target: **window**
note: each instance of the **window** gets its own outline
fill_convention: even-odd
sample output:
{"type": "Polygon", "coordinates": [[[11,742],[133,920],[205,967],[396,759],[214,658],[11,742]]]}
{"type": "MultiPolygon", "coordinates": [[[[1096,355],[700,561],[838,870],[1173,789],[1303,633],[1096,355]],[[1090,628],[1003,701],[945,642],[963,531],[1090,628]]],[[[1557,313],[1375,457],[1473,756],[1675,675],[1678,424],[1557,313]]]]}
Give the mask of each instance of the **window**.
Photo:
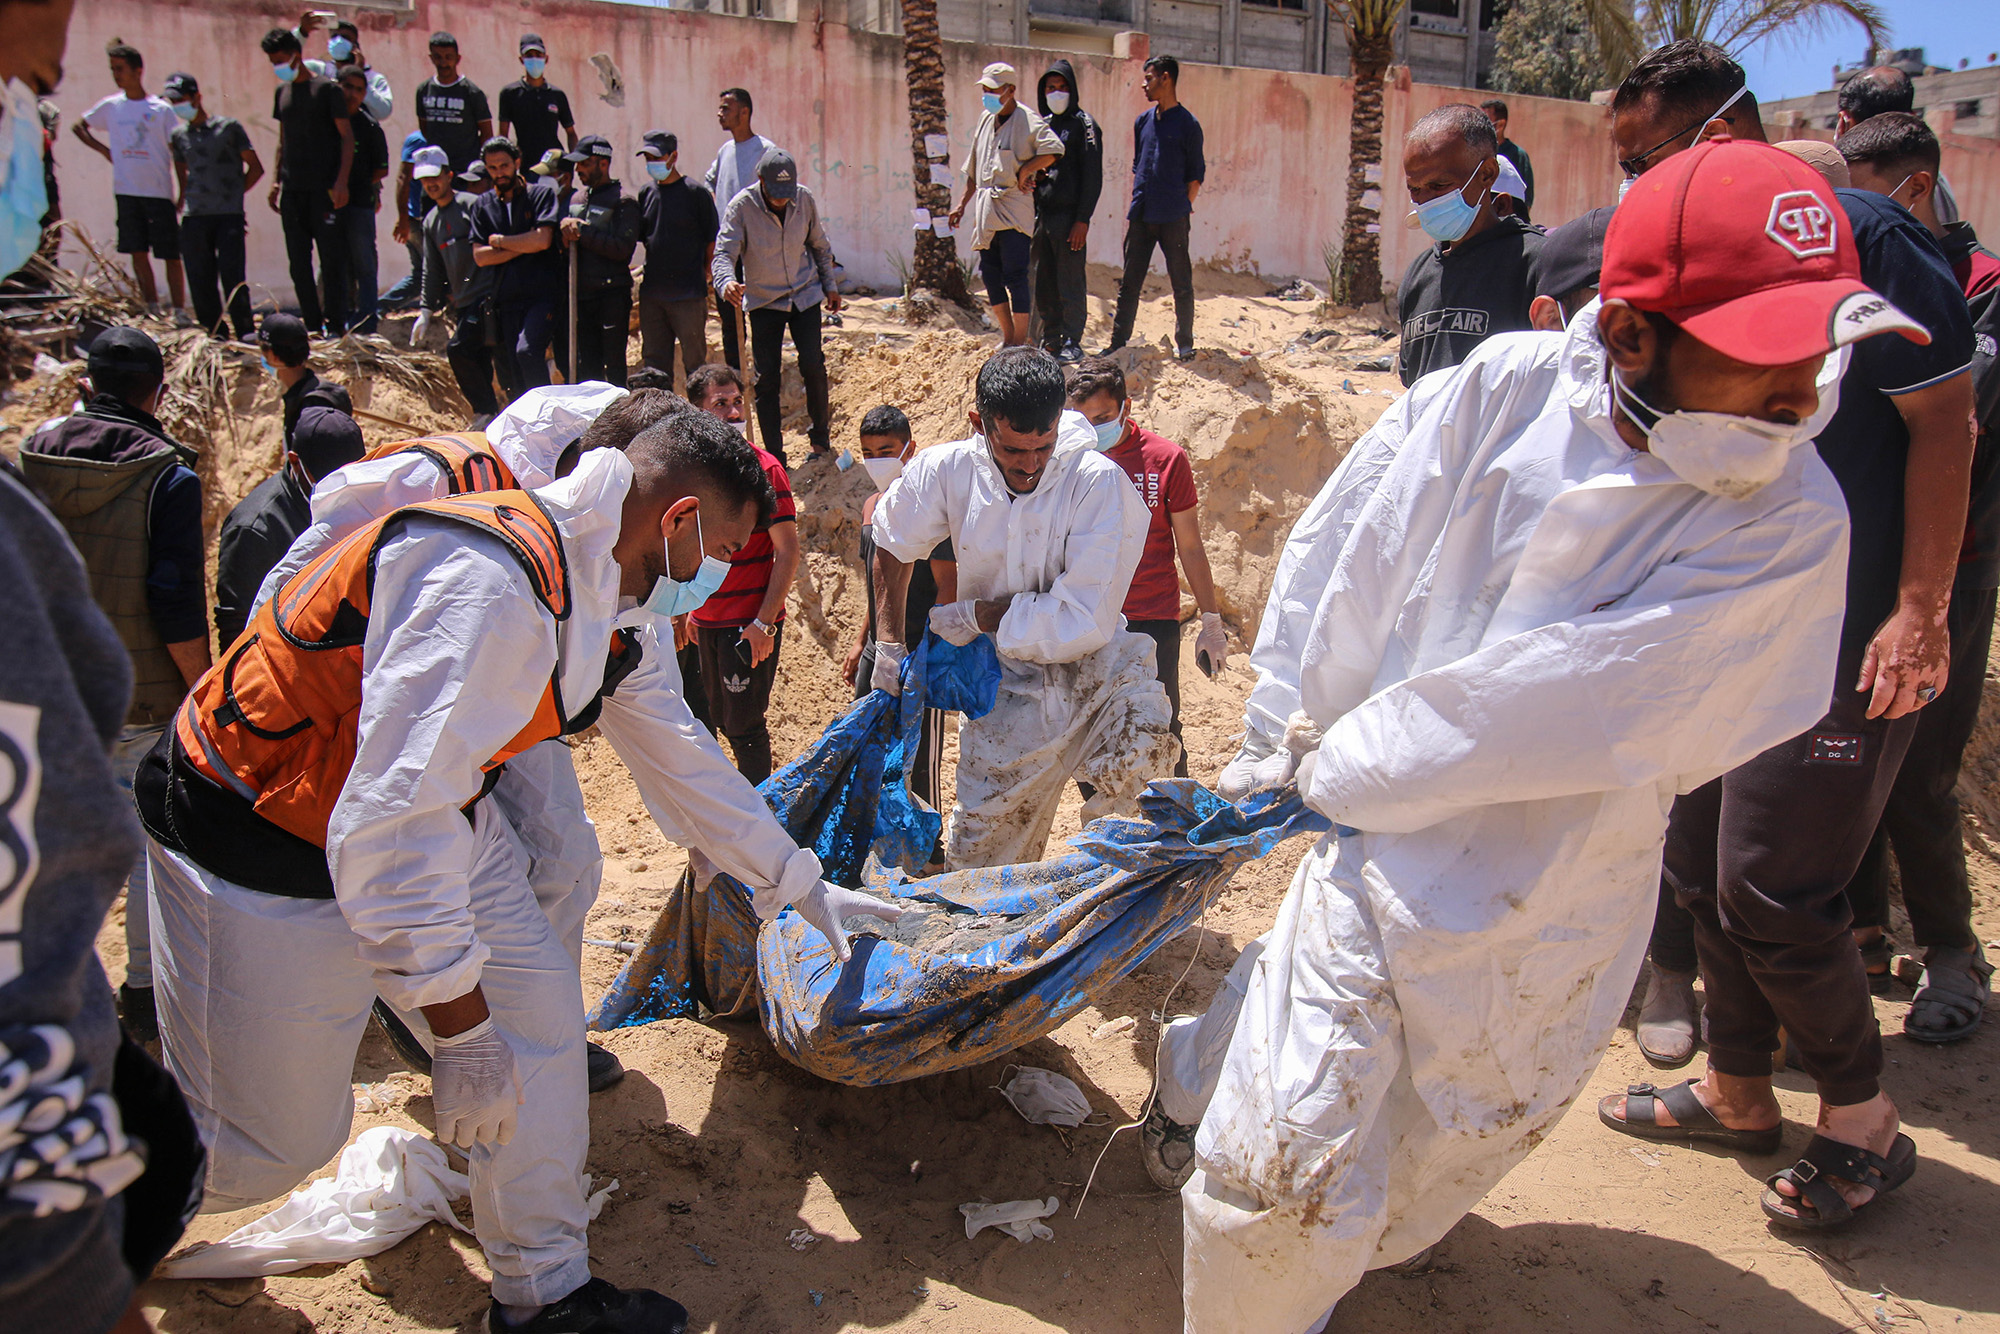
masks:
{"type": "Polygon", "coordinates": [[[1440,17],[1454,21],[1460,18],[1459,0],[1410,0],[1410,9],[1412,13],[1440,17]]]}

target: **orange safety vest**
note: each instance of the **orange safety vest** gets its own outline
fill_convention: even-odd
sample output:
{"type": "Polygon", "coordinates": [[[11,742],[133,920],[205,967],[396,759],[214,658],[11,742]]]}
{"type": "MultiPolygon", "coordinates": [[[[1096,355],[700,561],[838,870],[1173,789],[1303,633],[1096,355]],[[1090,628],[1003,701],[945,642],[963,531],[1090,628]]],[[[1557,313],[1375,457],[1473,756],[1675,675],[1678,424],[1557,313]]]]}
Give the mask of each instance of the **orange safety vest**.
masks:
{"type": "Polygon", "coordinates": [[[385,444],[364,454],[363,461],[371,461],[403,453],[418,453],[434,462],[446,478],[451,495],[518,489],[521,485],[502,460],[494,453],[484,432],[466,431],[440,434],[385,444]]]}
{"type": "MultiPolygon", "coordinates": [[[[424,515],[452,520],[500,538],[526,571],[539,601],[559,623],[570,613],[567,563],[554,522],[529,492],[506,490],[450,498],[407,507],[365,527],[326,550],[292,577],[257,612],[226,658],[204,674],[175,718],[178,750],[199,774],[249,799],[258,817],[324,850],[331,810],[345,784],[356,752],[363,655],[377,558],[388,527],[403,516],[424,515]]],[[[583,729],[595,715],[595,707],[571,717],[562,706],[558,673],[545,689],[532,720],[483,766],[490,777],[505,761],[544,740],[583,729]]],[[[614,634],[613,659],[630,655],[632,646],[614,634]]]]}

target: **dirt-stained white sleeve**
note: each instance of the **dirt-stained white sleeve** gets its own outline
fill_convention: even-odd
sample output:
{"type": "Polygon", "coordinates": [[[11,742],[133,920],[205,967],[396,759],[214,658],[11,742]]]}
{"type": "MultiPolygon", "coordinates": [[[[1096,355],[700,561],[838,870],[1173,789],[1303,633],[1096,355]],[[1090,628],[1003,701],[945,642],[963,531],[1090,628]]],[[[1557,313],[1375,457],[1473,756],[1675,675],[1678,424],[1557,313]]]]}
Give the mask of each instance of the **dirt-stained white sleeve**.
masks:
{"type": "Polygon", "coordinates": [[[640,629],[641,663],[602,703],[600,730],[631,773],[649,813],[666,836],[689,850],[700,850],[714,865],[755,891],[773,889],[784,880],[786,867],[800,851],[758,792],[725,756],[714,736],[694,718],[687,705],[675,655],[661,641],[653,625],[640,629]]]}
{"type": "Polygon", "coordinates": [[[938,544],[951,536],[949,524],[954,465],[963,466],[953,456],[960,452],[951,446],[918,452],[876,503],[870,529],[877,548],[908,564],[928,557],[938,544]]]}
{"type": "Polygon", "coordinates": [[[1095,453],[1082,461],[1063,545],[1062,572],[1046,591],[1015,594],[994,638],[999,654],[1026,662],[1053,663],[1076,661],[1108,643],[1120,626],[1123,603],[1143,551],[1150,513],[1122,469],[1095,453]]]}
{"type": "Polygon", "coordinates": [[[489,952],[475,933],[467,877],[476,850],[473,829],[461,810],[483,788],[483,766],[527,725],[551,679],[556,660],[555,621],[536,599],[525,572],[500,540],[442,519],[415,518],[392,531],[378,561],[364,649],[356,755],[329,822],[327,854],[337,900],[386,999],[406,1009],[452,1000],[476,986],[489,952]]]}
{"type": "Polygon", "coordinates": [[[1335,822],[1368,832],[1407,833],[1484,806],[1630,788],[1671,780],[1682,788],[1735,766],[1812,725],[1826,709],[1843,609],[1847,538],[1844,509],[1828,478],[1823,488],[1657,567],[1632,593],[1609,607],[1516,634],[1379,691],[1326,728],[1307,801],[1335,822]]]}

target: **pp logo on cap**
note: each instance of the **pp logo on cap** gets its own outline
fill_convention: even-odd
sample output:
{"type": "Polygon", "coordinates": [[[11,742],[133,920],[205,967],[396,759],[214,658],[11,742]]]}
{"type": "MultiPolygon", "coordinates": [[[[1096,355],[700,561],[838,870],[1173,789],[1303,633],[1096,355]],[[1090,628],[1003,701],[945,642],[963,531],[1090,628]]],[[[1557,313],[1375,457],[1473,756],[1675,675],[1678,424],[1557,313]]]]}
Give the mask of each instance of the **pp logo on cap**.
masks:
{"type": "Polygon", "coordinates": [[[1814,256],[1834,253],[1836,249],[1836,225],[1830,208],[1813,191],[1788,191],[1774,197],[1766,229],[1769,236],[1801,260],[1814,256]]]}

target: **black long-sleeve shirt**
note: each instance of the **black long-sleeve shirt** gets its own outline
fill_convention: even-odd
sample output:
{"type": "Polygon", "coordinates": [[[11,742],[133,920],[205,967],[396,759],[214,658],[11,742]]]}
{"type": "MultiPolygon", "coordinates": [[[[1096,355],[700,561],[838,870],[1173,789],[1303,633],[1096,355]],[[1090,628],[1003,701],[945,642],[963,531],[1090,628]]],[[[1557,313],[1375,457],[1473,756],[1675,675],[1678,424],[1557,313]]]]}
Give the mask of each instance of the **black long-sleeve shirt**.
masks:
{"type": "Polygon", "coordinates": [[[638,200],[625,194],[619,182],[612,180],[586,193],[580,190],[572,198],[567,215],[583,221],[575,246],[579,252],[578,295],[590,295],[632,285],[630,266],[642,229],[642,211],[638,200]]]}
{"type": "Polygon", "coordinates": [[[310,501],[288,467],[282,469],[257,487],[229,513],[220,530],[214,608],[219,643],[223,652],[244,632],[262,581],[286,554],[291,544],[311,523],[310,501]]]}

